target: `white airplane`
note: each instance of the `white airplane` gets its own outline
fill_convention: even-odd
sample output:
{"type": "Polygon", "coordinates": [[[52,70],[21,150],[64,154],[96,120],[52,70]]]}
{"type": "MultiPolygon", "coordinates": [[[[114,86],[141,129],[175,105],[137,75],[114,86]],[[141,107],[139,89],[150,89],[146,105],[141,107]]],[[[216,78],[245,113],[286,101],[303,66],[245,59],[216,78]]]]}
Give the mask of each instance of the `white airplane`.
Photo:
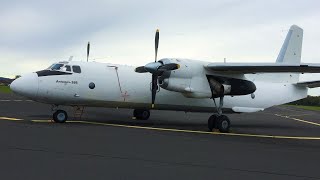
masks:
{"type": "Polygon", "coordinates": [[[150,115],[150,109],[159,110],[167,110],[191,112],[216,112],[208,119],[208,127],[211,132],[215,127],[221,132],[228,132],[230,127],[230,119],[221,112],[232,113],[247,113],[261,111],[270,107],[298,100],[307,97],[308,88],[320,87],[320,81],[299,82],[299,73],[320,73],[320,64],[307,64],[301,63],[301,55],[303,30],[294,24],[290,29],[275,63],[213,63],[187,59],[167,58],[157,61],[157,54],[159,39],[159,31],[156,32],[155,43],[155,61],[139,67],[93,62],[80,62],[72,61],[55,63],[47,69],[24,75],[13,82],[10,86],[13,92],[35,101],[53,105],[54,109],[53,118],[54,122],[63,123],[68,119],[67,112],[58,108],[59,105],[79,107],[90,107],[125,108],[134,109],[133,116],[139,119],[147,120],[150,115]]]}

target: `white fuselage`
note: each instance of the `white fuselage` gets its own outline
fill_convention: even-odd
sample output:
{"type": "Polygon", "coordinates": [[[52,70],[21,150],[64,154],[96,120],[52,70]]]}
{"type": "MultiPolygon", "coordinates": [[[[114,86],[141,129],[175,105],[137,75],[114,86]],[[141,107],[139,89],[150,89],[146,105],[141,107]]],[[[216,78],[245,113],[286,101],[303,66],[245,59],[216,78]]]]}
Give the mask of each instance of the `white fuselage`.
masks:
{"type": "MultiPolygon", "coordinates": [[[[81,68],[81,73],[74,73],[66,75],[56,75],[33,77],[37,74],[23,76],[15,81],[11,86],[14,91],[33,100],[48,104],[78,106],[108,107],[113,108],[151,109],[151,92],[150,88],[151,74],[147,73],[135,73],[134,67],[130,66],[91,62],[69,62],[68,65],[79,65],[81,68]],[[22,82],[24,78],[30,78],[29,83],[32,87],[25,87],[28,85],[22,82]],[[20,83],[25,86],[23,91],[17,87],[20,83]],[[89,88],[90,83],[94,83],[94,89],[89,88]],[[31,75],[34,80],[31,82],[31,75]]],[[[256,90],[254,94],[239,96],[225,96],[223,109],[232,112],[252,112],[259,111],[272,106],[282,104],[301,99],[307,96],[307,88],[295,85],[289,82],[281,82],[263,81],[261,73],[259,78],[255,79],[255,75],[251,75],[246,78],[254,82],[256,86],[256,90]]],[[[160,88],[156,98],[154,109],[163,110],[171,110],[201,112],[215,112],[215,107],[213,100],[209,98],[190,98],[186,97],[181,93],[175,92],[160,88]]],[[[215,99],[219,104],[219,98],[215,99]]]]}

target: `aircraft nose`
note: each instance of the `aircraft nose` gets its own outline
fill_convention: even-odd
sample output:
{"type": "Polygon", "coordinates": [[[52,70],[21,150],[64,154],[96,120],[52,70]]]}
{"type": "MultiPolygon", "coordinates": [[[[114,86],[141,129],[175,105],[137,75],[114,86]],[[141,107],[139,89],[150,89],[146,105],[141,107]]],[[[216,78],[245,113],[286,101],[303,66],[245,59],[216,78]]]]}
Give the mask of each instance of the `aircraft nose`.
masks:
{"type": "Polygon", "coordinates": [[[32,99],[37,97],[38,91],[38,75],[35,73],[28,73],[30,74],[26,74],[13,81],[10,86],[10,89],[15,93],[22,96],[27,97],[32,99]]]}

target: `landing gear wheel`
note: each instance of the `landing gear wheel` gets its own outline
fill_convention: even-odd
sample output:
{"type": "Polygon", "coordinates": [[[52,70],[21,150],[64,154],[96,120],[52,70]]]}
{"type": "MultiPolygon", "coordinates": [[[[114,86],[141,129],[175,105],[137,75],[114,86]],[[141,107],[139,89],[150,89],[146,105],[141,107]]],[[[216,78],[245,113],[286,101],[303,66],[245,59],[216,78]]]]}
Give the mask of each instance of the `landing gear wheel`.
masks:
{"type": "Polygon", "coordinates": [[[216,114],[212,115],[211,115],[208,120],[208,127],[209,131],[213,131],[214,127],[215,129],[217,125],[218,115],[216,114]]]}
{"type": "Polygon", "coordinates": [[[139,120],[145,120],[149,119],[150,115],[150,111],[148,110],[135,109],[133,113],[134,117],[135,117],[139,120]]]}
{"type": "Polygon", "coordinates": [[[53,115],[53,120],[57,123],[62,123],[66,122],[66,121],[68,118],[67,112],[66,112],[62,110],[57,110],[53,115]]]}
{"type": "Polygon", "coordinates": [[[218,118],[217,123],[217,128],[218,128],[220,132],[224,133],[228,133],[230,129],[231,124],[229,119],[228,117],[224,115],[220,115],[218,118]]]}

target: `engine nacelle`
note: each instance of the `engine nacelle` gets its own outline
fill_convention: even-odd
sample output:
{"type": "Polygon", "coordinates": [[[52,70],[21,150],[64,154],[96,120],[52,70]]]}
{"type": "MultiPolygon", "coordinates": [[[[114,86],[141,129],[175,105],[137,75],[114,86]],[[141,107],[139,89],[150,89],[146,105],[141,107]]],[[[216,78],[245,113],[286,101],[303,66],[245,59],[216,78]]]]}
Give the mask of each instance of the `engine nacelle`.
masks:
{"type": "Polygon", "coordinates": [[[191,98],[211,98],[212,96],[211,90],[205,75],[204,69],[202,64],[197,61],[195,61],[184,59],[165,59],[161,60],[164,64],[169,63],[176,63],[180,65],[179,69],[173,71],[165,72],[160,76],[159,81],[160,87],[164,88],[164,89],[181,93],[185,96],[191,98]]]}
{"type": "Polygon", "coordinates": [[[250,81],[246,80],[233,78],[229,78],[225,77],[208,75],[207,77],[208,77],[209,84],[211,88],[213,97],[219,97],[225,95],[237,96],[238,95],[246,95],[254,93],[256,89],[256,87],[254,83],[250,81]]]}
{"type": "Polygon", "coordinates": [[[243,79],[243,76],[239,75],[234,78],[220,75],[212,75],[206,71],[204,67],[205,65],[198,61],[187,60],[183,59],[165,59],[161,60],[163,64],[170,63],[176,63],[180,65],[180,68],[176,70],[164,72],[159,79],[159,86],[167,90],[178,92],[182,93],[185,97],[194,98],[212,98],[228,95],[234,96],[251,94],[256,91],[256,87],[253,82],[243,79]]]}

